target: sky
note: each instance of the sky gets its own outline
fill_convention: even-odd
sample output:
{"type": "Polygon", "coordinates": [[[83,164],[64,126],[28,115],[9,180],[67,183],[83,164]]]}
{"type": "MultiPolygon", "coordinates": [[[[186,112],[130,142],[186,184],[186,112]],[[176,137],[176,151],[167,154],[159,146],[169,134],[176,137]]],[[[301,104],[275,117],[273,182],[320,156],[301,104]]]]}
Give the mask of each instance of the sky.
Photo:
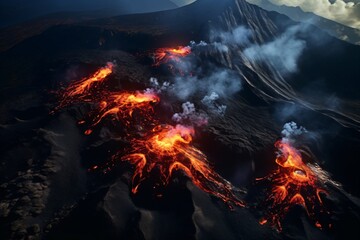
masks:
{"type": "Polygon", "coordinates": [[[57,12],[74,11],[94,11],[101,10],[99,11],[110,10],[113,14],[150,12],[169,9],[188,4],[195,0],[0,0],[0,27],[11,25],[37,17],[57,12]]]}
{"type": "Polygon", "coordinates": [[[197,0],[170,0],[173,2],[177,5],[180,6],[186,5],[191,3],[197,0]]]}
{"type": "MultiPolygon", "coordinates": [[[[0,26],[10,25],[15,23],[51,13],[63,11],[80,11],[97,10],[110,9],[114,12],[119,10],[119,13],[135,13],[169,9],[178,6],[182,6],[193,2],[196,0],[0,0],[0,26]]],[[[354,28],[360,29],[360,0],[247,0],[248,2],[257,4],[261,6],[261,2],[268,1],[277,5],[283,5],[295,7],[300,7],[303,11],[312,13],[354,28]]]]}
{"type": "Polygon", "coordinates": [[[303,11],[307,12],[311,12],[317,15],[337,22],[354,28],[360,29],[360,0],[247,0],[248,2],[256,4],[260,6],[262,1],[268,1],[274,4],[279,5],[283,5],[293,7],[300,7],[303,11]]]}

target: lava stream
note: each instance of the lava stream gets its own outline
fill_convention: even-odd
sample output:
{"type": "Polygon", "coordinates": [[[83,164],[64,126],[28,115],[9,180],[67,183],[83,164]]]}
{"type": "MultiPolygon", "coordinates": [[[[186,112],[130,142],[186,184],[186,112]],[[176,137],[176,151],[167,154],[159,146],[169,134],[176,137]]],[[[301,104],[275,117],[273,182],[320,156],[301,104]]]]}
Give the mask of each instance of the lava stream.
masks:
{"type": "MultiPolygon", "coordinates": [[[[127,138],[131,143],[132,148],[131,153],[120,157],[122,161],[127,161],[135,165],[135,170],[132,181],[133,183],[132,192],[136,193],[141,182],[152,174],[154,169],[159,169],[159,174],[160,184],[166,186],[169,182],[173,173],[178,170],[184,172],[198,188],[206,192],[219,198],[225,202],[230,206],[244,206],[243,202],[236,194],[241,191],[235,188],[227,181],[214,171],[210,166],[206,156],[198,149],[192,146],[192,138],[195,133],[193,127],[189,127],[178,125],[175,127],[168,125],[158,125],[158,120],[153,115],[153,105],[159,102],[160,98],[156,94],[149,91],[145,92],[111,92],[102,85],[96,84],[101,82],[112,73],[113,64],[109,63],[106,67],[102,68],[90,77],[70,85],[61,96],[62,97],[60,107],[62,107],[77,103],[88,102],[93,110],[89,114],[89,128],[84,132],[87,136],[92,133],[92,129],[106,118],[112,118],[118,122],[123,123],[127,134],[127,138]],[[141,136],[130,131],[140,120],[142,129],[148,132],[141,136]],[[133,115],[136,111],[138,117],[135,119],[133,115]]],[[[176,49],[162,49],[157,53],[156,58],[160,63],[172,60],[176,61],[181,57],[185,56],[191,52],[190,46],[176,49]]],[[[105,165],[106,169],[110,170],[114,162],[110,162],[105,165]]],[[[78,124],[86,124],[88,121],[82,120],[78,124]]],[[[94,166],[90,169],[95,170],[100,166],[94,166]]],[[[122,153],[118,153],[114,158],[115,159],[122,153]]]]}
{"type": "MultiPolygon", "coordinates": [[[[179,62],[181,58],[188,56],[191,52],[191,47],[187,46],[186,47],[180,46],[176,48],[163,48],[157,49],[155,53],[154,54],[154,66],[159,66],[162,64],[168,64],[171,62],[179,62]]],[[[173,67],[171,64],[170,67],[173,67]]]]}
{"type": "Polygon", "coordinates": [[[195,185],[204,191],[219,198],[230,205],[232,204],[240,206],[244,206],[243,202],[236,195],[236,190],[232,185],[213,170],[210,166],[206,156],[198,149],[191,145],[194,128],[180,125],[175,127],[168,125],[158,125],[143,139],[135,139],[132,143],[132,153],[121,158],[123,161],[127,161],[135,165],[135,171],[132,180],[132,192],[136,193],[141,182],[148,177],[154,169],[158,169],[160,173],[159,179],[163,187],[167,185],[174,171],[181,170],[188,176],[195,185]]]}
{"type": "Polygon", "coordinates": [[[305,209],[307,214],[314,222],[316,227],[321,228],[325,227],[320,222],[319,217],[324,214],[328,214],[328,212],[324,209],[323,202],[321,198],[321,194],[328,194],[321,186],[323,186],[322,180],[319,176],[324,173],[318,166],[308,165],[304,163],[299,152],[288,143],[284,141],[278,141],[274,144],[279,150],[281,154],[275,159],[278,166],[276,171],[264,179],[270,179],[273,184],[271,192],[266,201],[266,216],[260,220],[260,224],[270,223],[270,224],[275,226],[280,230],[282,229],[281,222],[293,205],[300,205],[305,209]]]}
{"type": "MultiPolygon", "coordinates": [[[[133,92],[135,93],[127,92],[123,92],[119,93],[112,93],[108,96],[104,96],[104,98],[99,104],[99,108],[93,120],[91,127],[93,127],[100,123],[104,118],[109,117],[113,117],[119,121],[124,122],[127,126],[131,125],[129,120],[132,116],[133,112],[137,110],[142,114],[141,117],[143,121],[148,121],[153,122],[152,116],[149,114],[153,112],[153,104],[158,103],[160,100],[156,94],[148,92],[133,92]]],[[[90,129],[86,131],[86,134],[90,134],[91,130],[90,129]]]]}
{"type": "Polygon", "coordinates": [[[97,88],[98,83],[100,83],[103,81],[113,72],[114,64],[110,62],[108,62],[106,66],[102,68],[97,71],[91,76],[78,81],[71,84],[62,92],[61,97],[60,107],[63,107],[73,103],[85,100],[84,97],[86,97],[92,94],[92,89],[97,88]]]}

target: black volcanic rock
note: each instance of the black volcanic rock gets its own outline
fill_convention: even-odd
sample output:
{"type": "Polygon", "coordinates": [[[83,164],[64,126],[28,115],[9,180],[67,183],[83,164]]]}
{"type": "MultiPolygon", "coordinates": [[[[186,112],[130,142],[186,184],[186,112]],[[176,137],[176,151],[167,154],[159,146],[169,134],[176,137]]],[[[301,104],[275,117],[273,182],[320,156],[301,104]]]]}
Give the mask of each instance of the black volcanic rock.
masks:
{"type": "MultiPolygon", "coordinates": [[[[244,54],[245,44],[229,44],[229,51],[210,50],[196,57],[205,65],[208,61],[219,67],[236,72],[243,80],[242,91],[224,100],[228,108],[224,116],[211,118],[208,126],[200,132],[196,144],[205,152],[217,171],[236,186],[246,188],[249,194],[242,193],[250,203],[247,207],[231,209],[220,200],[199,190],[180,173],[176,175],[161,198],[154,196],[150,182],[145,182],[140,194],[130,194],[130,182],[133,169],[126,165],[119,164],[108,174],[87,171],[93,164],[106,162],[119,147],[124,148],[126,142],[109,126],[99,127],[89,138],[81,134],[85,129],[75,123],[86,115],[87,107],[81,104],[53,114],[48,114],[58,103],[52,92],[73,80],[87,76],[110,60],[116,62],[117,67],[109,79],[114,90],[146,88],[150,77],[155,76],[162,82],[172,77],[166,69],[154,69],[147,54],[157,48],[186,45],[192,40],[210,42],[209,30],[228,31],[243,25],[253,33],[250,39],[251,44],[266,44],[278,38],[296,23],[282,15],[266,11],[243,0],[199,0],[194,3],[179,9],[153,13],[130,15],[86,21],[52,27],[38,35],[27,39],[0,54],[1,77],[0,118],[1,155],[0,176],[0,228],[0,239],[17,239],[34,238],[57,239],[233,239],[338,239],[358,235],[359,211],[359,180],[356,157],[360,155],[359,144],[360,117],[359,100],[360,48],[334,38],[311,25],[297,37],[306,42],[306,46],[299,60],[298,71],[288,75],[276,70],[276,62],[253,62],[244,54]],[[258,198],[264,198],[264,193],[254,190],[253,178],[264,175],[274,168],[275,151],[273,144],[280,136],[282,124],[293,119],[316,134],[307,146],[322,167],[331,173],[334,179],[342,183],[342,188],[333,183],[329,200],[334,208],[334,229],[320,231],[313,226],[302,209],[295,208],[284,222],[284,231],[278,232],[269,226],[262,226],[257,223],[261,213],[253,203],[258,198]],[[324,101],[336,93],[336,105],[324,101]],[[285,109],[289,109],[290,114],[278,114],[285,109]],[[317,134],[322,136],[321,141],[317,141],[317,134]]],[[[166,115],[168,109],[176,109],[182,102],[170,98],[162,113],[166,115]]]]}

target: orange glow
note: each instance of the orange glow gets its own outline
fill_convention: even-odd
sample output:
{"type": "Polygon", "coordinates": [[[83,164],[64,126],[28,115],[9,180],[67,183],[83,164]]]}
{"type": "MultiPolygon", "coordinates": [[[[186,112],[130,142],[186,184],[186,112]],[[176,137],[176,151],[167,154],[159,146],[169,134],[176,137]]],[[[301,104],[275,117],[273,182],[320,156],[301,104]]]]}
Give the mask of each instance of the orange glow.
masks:
{"type": "Polygon", "coordinates": [[[132,117],[133,112],[137,110],[143,114],[142,119],[146,120],[152,117],[147,115],[153,111],[152,104],[158,103],[160,100],[156,94],[152,93],[145,93],[137,92],[133,93],[125,92],[119,93],[113,93],[108,96],[104,96],[105,100],[102,100],[99,104],[99,111],[94,118],[92,125],[93,127],[100,123],[104,118],[111,116],[118,120],[124,122],[122,123],[129,124],[128,120],[132,117]]]}
{"type": "MultiPolygon", "coordinates": [[[[281,230],[281,221],[292,207],[292,206],[297,205],[304,207],[308,216],[313,219],[317,218],[318,214],[324,213],[322,200],[320,194],[321,193],[327,194],[326,191],[320,188],[320,181],[317,176],[312,167],[304,163],[299,152],[288,143],[283,141],[279,141],[274,144],[279,150],[281,154],[275,160],[278,165],[277,170],[272,174],[268,176],[271,180],[273,184],[272,190],[266,202],[271,206],[267,206],[267,216],[259,221],[261,225],[267,222],[281,230]]],[[[321,227],[321,225],[318,221],[314,221],[314,225],[317,227],[321,227]]]]}
{"type": "MultiPolygon", "coordinates": [[[[124,138],[130,142],[131,150],[123,157],[124,152],[119,152],[112,160],[119,158],[136,166],[132,179],[132,192],[136,194],[141,183],[159,169],[159,175],[155,177],[161,181],[159,185],[166,186],[175,172],[182,172],[200,189],[221,199],[230,206],[245,206],[239,196],[240,190],[235,188],[212,169],[204,153],[192,145],[193,137],[195,133],[194,128],[180,125],[175,127],[165,124],[160,126],[158,120],[154,115],[154,105],[160,102],[160,97],[151,91],[143,92],[129,92],[125,91],[119,92],[112,92],[102,84],[98,84],[111,74],[113,67],[111,63],[91,76],[69,86],[62,95],[60,107],[64,107],[76,103],[87,102],[91,111],[84,119],[77,122],[82,125],[87,125],[88,129],[84,131],[85,136],[92,134],[95,127],[106,119],[115,120],[114,123],[120,122],[125,133],[124,138]]],[[[164,50],[158,56],[159,62],[168,59],[175,60],[190,53],[190,47],[164,50]]],[[[106,173],[113,167],[115,162],[111,161],[101,166],[97,165],[89,168],[89,171],[102,171],[106,173]]]]}
{"type": "Polygon", "coordinates": [[[195,133],[193,128],[180,125],[175,127],[168,125],[157,125],[150,133],[140,140],[134,140],[132,144],[132,153],[123,157],[122,160],[127,161],[135,165],[135,171],[133,177],[132,193],[136,193],[142,181],[149,176],[154,169],[158,169],[160,173],[160,181],[164,187],[167,185],[171,177],[174,172],[180,170],[188,176],[195,185],[204,191],[219,198],[230,205],[244,206],[243,202],[236,196],[234,187],[211,168],[205,155],[198,149],[191,145],[192,137],[195,133]]]}
{"type": "Polygon", "coordinates": [[[262,219],[261,218],[259,222],[261,226],[262,225],[263,225],[267,223],[267,220],[263,218],[262,219]]]}
{"type": "Polygon", "coordinates": [[[84,100],[83,98],[91,94],[91,90],[97,87],[98,83],[100,83],[103,81],[113,72],[114,64],[109,62],[106,66],[102,68],[97,71],[91,76],[78,81],[71,84],[65,89],[61,96],[62,100],[59,107],[63,107],[78,101],[80,100],[84,100]]]}
{"type": "Polygon", "coordinates": [[[172,62],[179,62],[181,58],[188,56],[191,52],[191,48],[189,46],[183,47],[184,46],[180,46],[176,48],[163,48],[157,49],[155,53],[154,54],[154,66],[158,66],[172,62]]]}

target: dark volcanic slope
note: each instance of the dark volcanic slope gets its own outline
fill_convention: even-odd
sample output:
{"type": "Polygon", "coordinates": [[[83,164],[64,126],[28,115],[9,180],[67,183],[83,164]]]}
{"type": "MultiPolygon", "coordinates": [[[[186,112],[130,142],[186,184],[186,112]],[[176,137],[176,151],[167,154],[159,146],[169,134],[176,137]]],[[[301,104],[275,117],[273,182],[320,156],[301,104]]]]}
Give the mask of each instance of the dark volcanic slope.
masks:
{"type": "MultiPolygon", "coordinates": [[[[348,193],[359,196],[359,179],[356,156],[360,156],[359,142],[360,118],[360,68],[360,48],[331,37],[313,26],[302,26],[295,36],[306,44],[298,60],[297,70],[290,73],[279,70],[277,60],[254,61],[245,52],[252,44],[265,45],[281,37],[296,24],[286,17],[273,12],[267,12],[242,0],[199,0],[193,4],[179,9],[154,13],[130,15],[52,27],[39,35],[29,38],[0,54],[1,98],[0,132],[1,146],[0,185],[0,229],[0,239],[22,239],[26,236],[51,239],[305,239],[340,239],[347,235],[359,236],[359,200],[348,193]],[[49,111],[56,105],[56,98],[50,93],[61,85],[88,75],[109,61],[116,61],[117,67],[110,80],[117,83],[116,88],[145,88],[150,77],[154,76],[164,81],[172,77],[166,70],[154,70],[145,55],[159,47],[186,45],[192,40],[212,42],[210,31],[231,31],[242,25],[253,32],[248,41],[227,44],[228,52],[213,48],[197,56],[204,63],[211,62],[220,68],[235,70],[243,80],[243,90],[225,100],[228,108],[224,117],[212,118],[197,143],[220,173],[235,185],[251,189],[254,176],[263,175],[271,168],[275,157],[273,143],[280,135],[281,127],[285,122],[295,120],[315,135],[307,146],[324,169],[332,174],[333,179],[342,183],[345,190],[334,187],[330,201],[335,209],[332,230],[321,231],[312,226],[303,211],[297,209],[285,222],[284,230],[280,233],[270,227],[258,225],[259,211],[248,208],[237,208],[232,212],[220,201],[200,191],[179,174],[165,191],[162,199],[156,199],[145,186],[143,192],[135,196],[129,194],[130,169],[126,166],[117,167],[109,175],[87,172],[87,168],[100,161],[106,161],[122,140],[105,126],[89,137],[85,137],[76,122],[83,117],[87,109],[81,105],[50,116],[49,111]]],[[[169,103],[168,109],[176,109],[182,102],[175,100],[169,103]]]]}

